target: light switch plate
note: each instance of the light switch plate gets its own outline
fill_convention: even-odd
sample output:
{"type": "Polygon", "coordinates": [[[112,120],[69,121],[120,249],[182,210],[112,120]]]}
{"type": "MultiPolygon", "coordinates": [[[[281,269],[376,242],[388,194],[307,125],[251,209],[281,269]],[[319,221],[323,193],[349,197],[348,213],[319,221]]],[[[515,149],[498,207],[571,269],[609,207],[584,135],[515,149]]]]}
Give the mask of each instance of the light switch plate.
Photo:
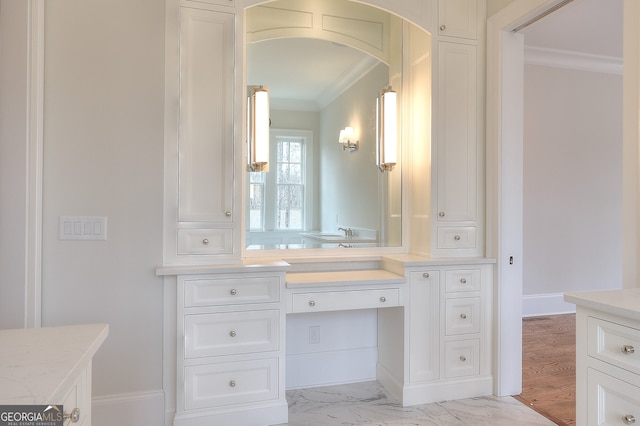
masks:
{"type": "Polygon", "coordinates": [[[99,216],[60,216],[59,221],[59,240],[107,240],[107,217],[99,216]]]}

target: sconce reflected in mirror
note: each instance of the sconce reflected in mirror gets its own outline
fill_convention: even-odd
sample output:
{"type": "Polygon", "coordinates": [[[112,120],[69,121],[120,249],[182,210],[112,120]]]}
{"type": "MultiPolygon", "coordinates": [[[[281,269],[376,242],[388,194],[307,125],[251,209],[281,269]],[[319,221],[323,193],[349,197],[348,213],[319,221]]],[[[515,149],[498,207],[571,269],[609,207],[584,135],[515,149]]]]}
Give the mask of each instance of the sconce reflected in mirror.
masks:
{"type": "Polygon", "coordinates": [[[359,141],[355,141],[355,135],[354,131],[352,127],[347,127],[344,129],[340,130],[339,138],[338,142],[342,145],[343,150],[348,150],[349,152],[353,152],[357,150],[359,146],[359,141]]]}
{"type": "Polygon", "coordinates": [[[377,149],[376,162],[378,167],[381,172],[392,171],[397,162],[398,127],[397,124],[397,94],[390,86],[382,91],[378,99],[377,108],[377,149]]]}
{"type": "Polygon", "coordinates": [[[263,86],[249,88],[248,107],[248,117],[247,121],[248,129],[248,161],[250,170],[256,172],[268,172],[269,150],[269,129],[270,125],[269,108],[269,96],[268,89],[263,86]]]}

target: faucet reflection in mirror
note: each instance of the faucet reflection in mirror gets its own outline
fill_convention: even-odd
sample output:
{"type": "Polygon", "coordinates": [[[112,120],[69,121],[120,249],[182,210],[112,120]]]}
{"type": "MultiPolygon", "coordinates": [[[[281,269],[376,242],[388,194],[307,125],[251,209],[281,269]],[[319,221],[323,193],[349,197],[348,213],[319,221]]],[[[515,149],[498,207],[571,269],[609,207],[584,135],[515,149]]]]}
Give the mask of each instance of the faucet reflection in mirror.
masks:
{"type": "Polygon", "coordinates": [[[353,152],[357,150],[359,145],[359,141],[356,141],[354,131],[352,127],[347,127],[344,129],[340,130],[339,138],[339,142],[342,146],[343,150],[348,150],[349,152],[353,152]]]}
{"type": "Polygon", "coordinates": [[[269,97],[268,90],[263,86],[249,88],[248,104],[248,161],[250,170],[256,172],[268,172],[269,150],[269,126],[270,128],[269,97]]]}
{"type": "Polygon", "coordinates": [[[381,172],[388,171],[392,171],[397,162],[397,148],[398,138],[397,115],[397,93],[390,87],[382,90],[380,97],[378,98],[377,113],[377,165],[381,172]]]}

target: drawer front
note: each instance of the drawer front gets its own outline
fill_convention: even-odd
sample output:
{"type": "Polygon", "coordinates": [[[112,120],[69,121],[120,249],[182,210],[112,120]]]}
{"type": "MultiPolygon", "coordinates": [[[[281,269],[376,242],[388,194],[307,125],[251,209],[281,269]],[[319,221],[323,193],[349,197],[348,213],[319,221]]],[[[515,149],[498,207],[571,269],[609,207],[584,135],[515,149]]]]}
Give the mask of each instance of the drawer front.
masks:
{"type": "Polygon", "coordinates": [[[445,273],[445,292],[456,292],[479,291],[481,287],[481,273],[480,269],[466,269],[462,270],[447,270],[445,273]]]}
{"type": "Polygon", "coordinates": [[[476,227],[438,227],[437,234],[438,248],[443,249],[469,249],[476,248],[476,227]]]}
{"type": "Polygon", "coordinates": [[[590,356],[624,369],[640,374],[640,330],[633,328],[591,317],[588,317],[588,352],[590,356]]]}
{"type": "Polygon", "coordinates": [[[587,370],[587,414],[589,421],[589,425],[623,425],[637,424],[640,419],[640,388],[637,387],[596,370],[589,368],[587,370]]]}
{"type": "Polygon", "coordinates": [[[480,298],[475,297],[473,298],[454,298],[445,300],[445,327],[446,335],[454,335],[476,333],[480,332],[480,298]]]}
{"type": "Polygon", "coordinates": [[[451,341],[445,342],[444,349],[444,359],[445,377],[450,378],[466,376],[478,375],[480,370],[480,362],[479,339],[469,339],[471,340],[451,341]]]}
{"type": "Polygon", "coordinates": [[[255,303],[261,303],[278,302],[280,299],[280,282],[279,277],[274,276],[272,277],[250,277],[211,279],[188,279],[184,280],[184,307],[194,307],[229,305],[255,303]]]}
{"type": "Polygon", "coordinates": [[[264,310],[260,311],[230,312],[206,314],[186,315],[184,320],[185,334],[185,358],[193,358],[224,355],[273,351],[278,350],[280,310],[264,310]]]}
{"type": "MultiPolygon", "coordinates": [[[[81,425],[85,423],[85,420],[91,418],[91,378],[90,374],[91,368],[91,362],[83,369],[76,381],[64,398],[63,405],[64,414],[73,415],[75,409],[76,410],[78,420],[72,423],[72,418],[65,420],[64,425],[72,424],[75,425],[81,425]]],[[[86,423],[90,423],[89,419],[86,423]]]]}
{"type": "Polygon", "coordinates": [[[193,254],[198,255],[233,254],[233,231],[229,228],[224,229],[184,229],[178,231],[178,254],[183,255],[193,254]]]}
{"type": "Polygon", "coordinates": [[[278,399],[278,358],[275,358],[237,362],[188,366],[184,368],[185,382],[185,408],[189,410],[223,406],[232,404],[251,403],[278,399]]]}
{"type": "Polygon", "coordinates": [[[381,289],[379,290],[366,290],[323,292],[301,293],[292,294],[292,312],[295,313],[358,309],[394,307],[399,305],[399,289],[381,289]]]}

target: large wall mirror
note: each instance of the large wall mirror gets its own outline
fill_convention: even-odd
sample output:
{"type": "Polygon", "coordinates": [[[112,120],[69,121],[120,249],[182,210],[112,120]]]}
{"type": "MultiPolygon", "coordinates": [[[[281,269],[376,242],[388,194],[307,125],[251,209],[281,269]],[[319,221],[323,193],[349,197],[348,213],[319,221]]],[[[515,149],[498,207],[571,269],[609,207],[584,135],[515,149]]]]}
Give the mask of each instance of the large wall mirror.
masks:
{"type": "MultiPolygon", "coordinates": [[[[246,8],[246,79],[248,87],[263,86],[268,90],[270,102],[270,151],[268,172],[248,172],[246,192],[246,249],[277,249],[359,247],[402,247],[403,163],[400,159],[393,170],[381,172],[376,164],[377,104],[381,91],[390,87],[397,93],[399,124],[403,117],[402,107],[409,105],[404,93],[409,84],[404,83],[406,59],[403,55],[403,34],[407,34],[407,24],[401,18],[377,8],[345,0],[278,0],[246,8]],[[340,142],[344,130],[351,134],[340,142]]],[[[398,158],[402,159],[402,150],[407,149],[407,132],[398,126],[398,158]]]]}

